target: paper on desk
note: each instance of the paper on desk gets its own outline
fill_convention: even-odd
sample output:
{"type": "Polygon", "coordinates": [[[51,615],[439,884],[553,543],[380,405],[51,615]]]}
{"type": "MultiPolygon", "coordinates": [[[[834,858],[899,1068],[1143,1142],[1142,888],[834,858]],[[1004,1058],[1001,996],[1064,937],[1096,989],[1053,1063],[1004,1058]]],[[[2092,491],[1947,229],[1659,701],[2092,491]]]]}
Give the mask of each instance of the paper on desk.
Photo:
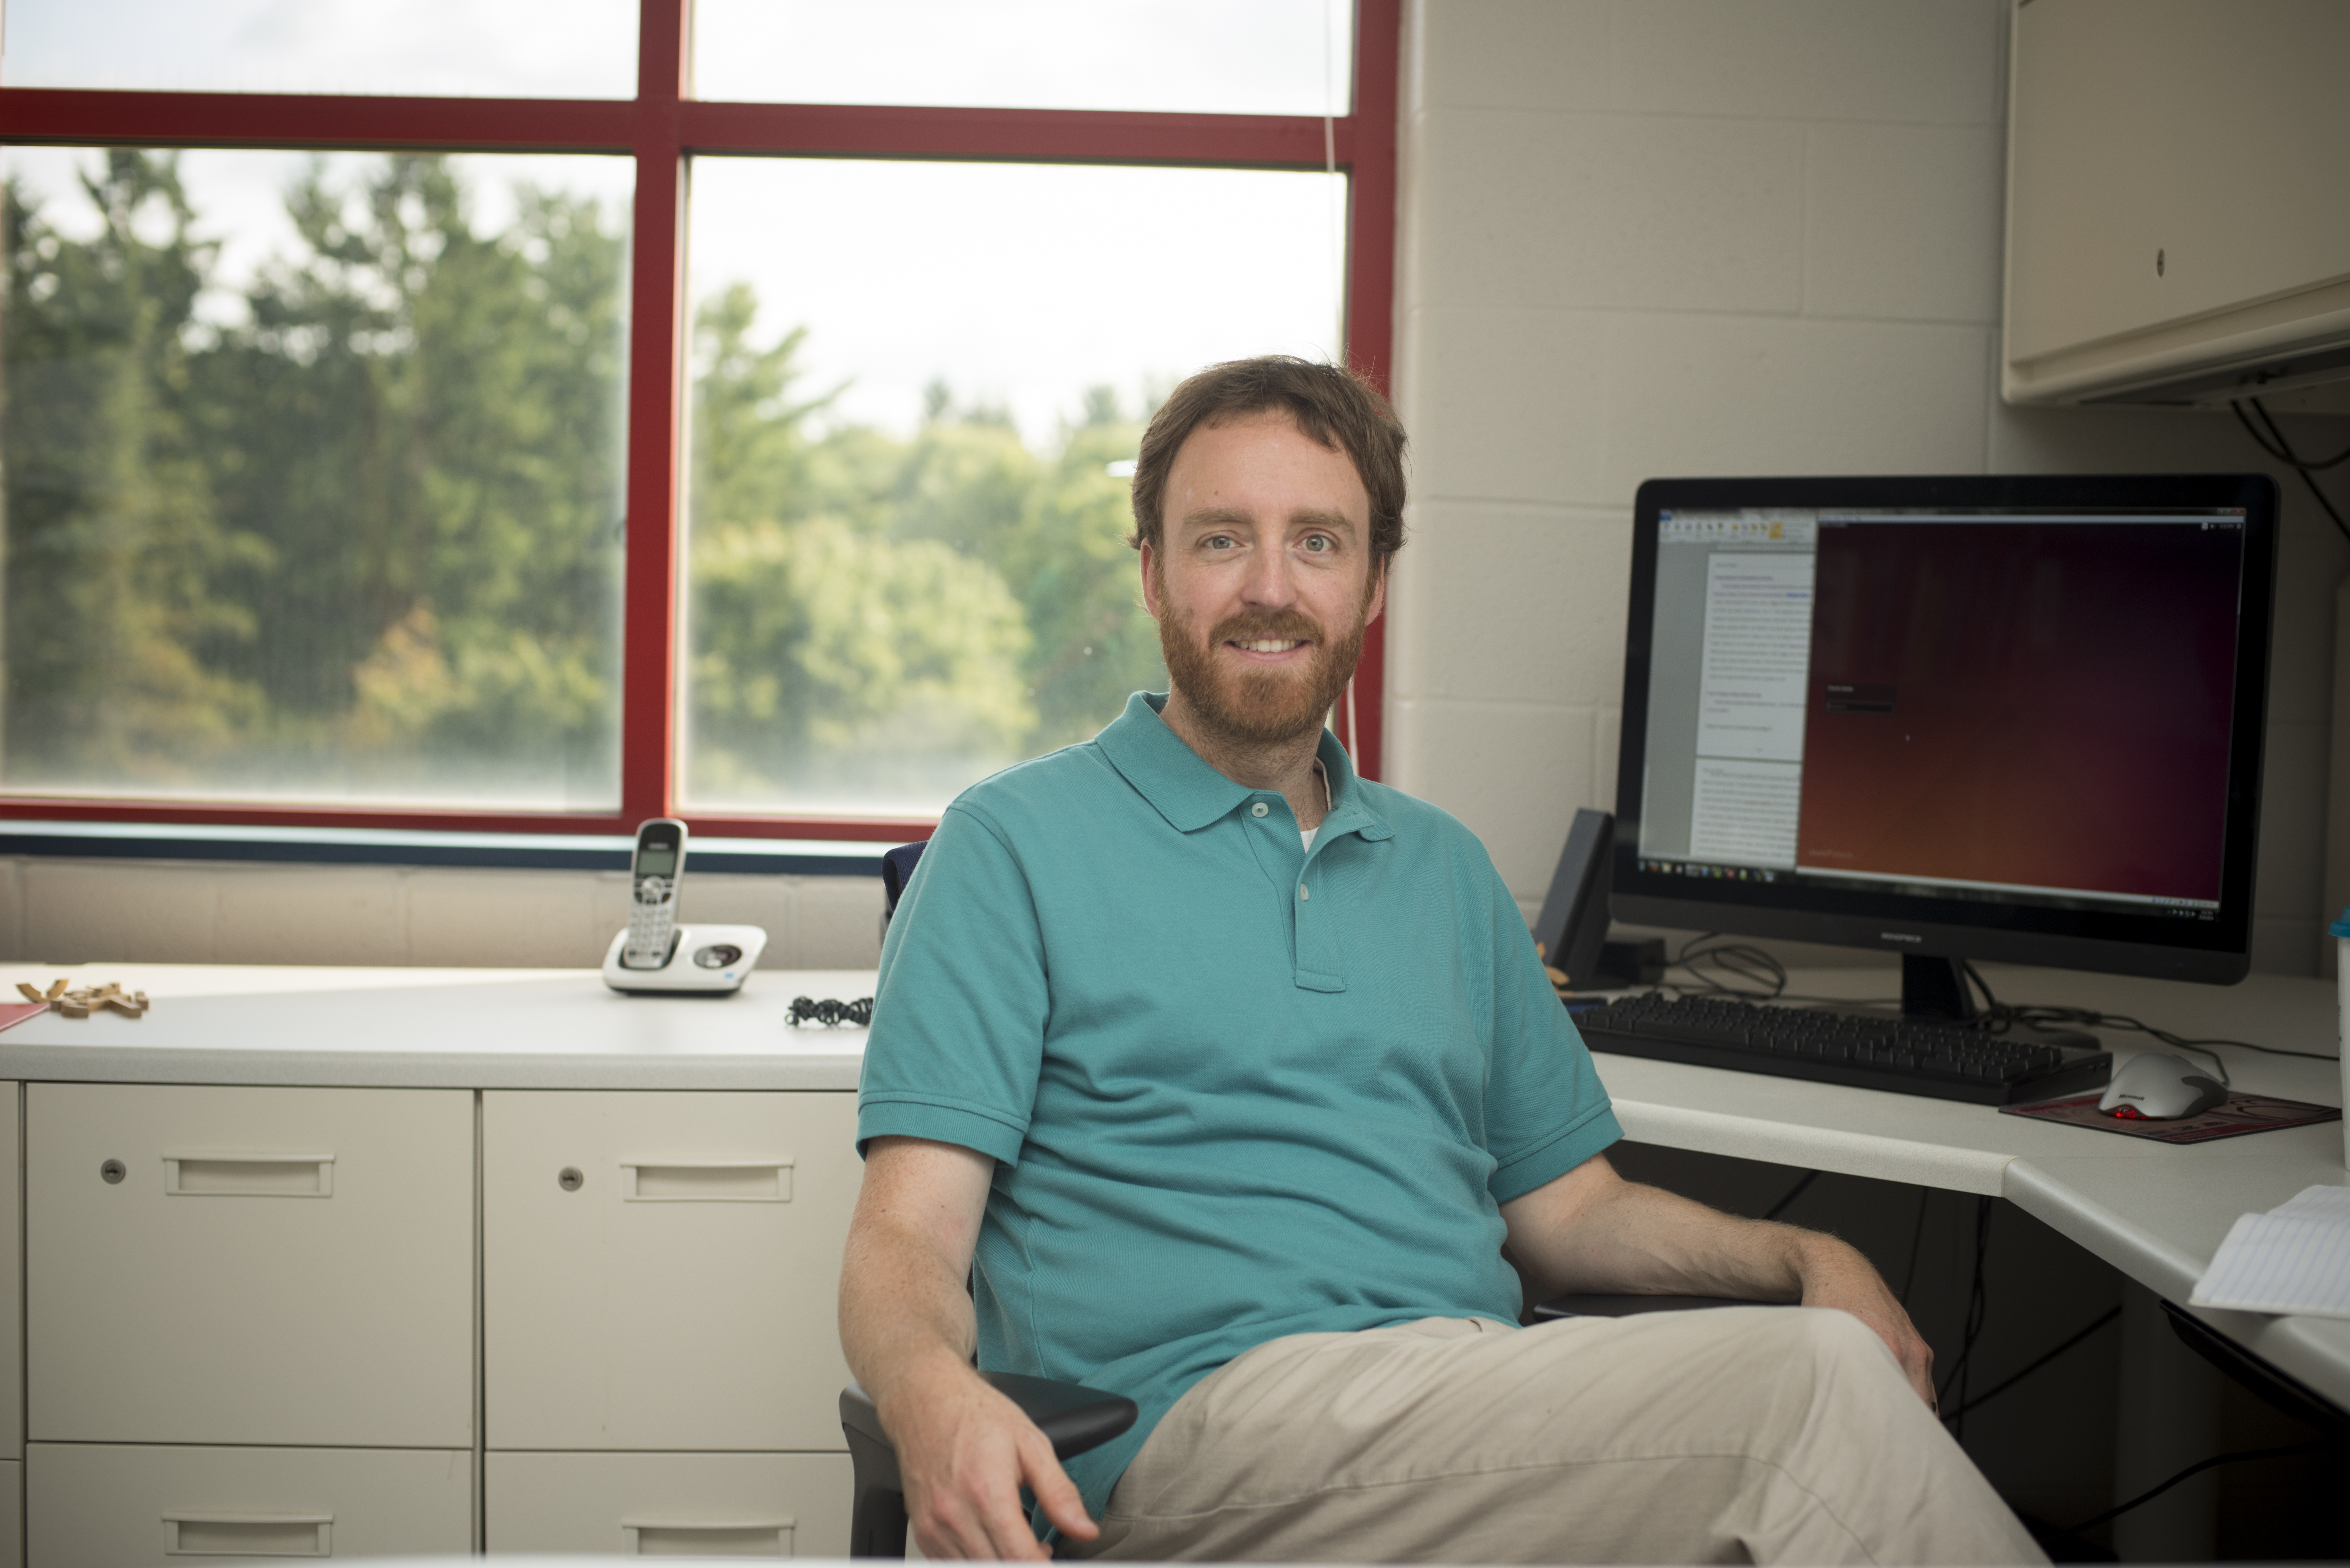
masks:
{"type": "Polygon", "coordinates": [[[2311,1186],[2269,1213],[2243,1215],[2236,1221],[2189,1298],[2190,1304],[2250,1311],[2350,1318],[2350,1186],[2311,1186]]]}

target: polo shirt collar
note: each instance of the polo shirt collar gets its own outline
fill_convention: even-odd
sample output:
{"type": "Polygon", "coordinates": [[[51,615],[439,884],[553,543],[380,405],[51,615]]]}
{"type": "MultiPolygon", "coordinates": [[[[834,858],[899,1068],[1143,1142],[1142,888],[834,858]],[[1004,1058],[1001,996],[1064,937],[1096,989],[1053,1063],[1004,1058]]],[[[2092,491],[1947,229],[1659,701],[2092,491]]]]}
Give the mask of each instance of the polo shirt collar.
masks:
{"type": "MultiPolygon", "coordinates": [[[[1165,724],[1161,712],[1168,699],[1164,693],[1135,692],[1119,717],[1098,735],[1096,742],[1120,774],[1177,830],[1188,834],[1222,819],[1259,792],[1233,781],[1207,763],[1165,724]]],[[[1329,783],[1332,803],[1316,844],[1350,830],[1369,840],[1389,837],[1394,830],[1364,804],[1351,761],[1335,735],[1324,730],[1316,752],[1329,783]]]]}

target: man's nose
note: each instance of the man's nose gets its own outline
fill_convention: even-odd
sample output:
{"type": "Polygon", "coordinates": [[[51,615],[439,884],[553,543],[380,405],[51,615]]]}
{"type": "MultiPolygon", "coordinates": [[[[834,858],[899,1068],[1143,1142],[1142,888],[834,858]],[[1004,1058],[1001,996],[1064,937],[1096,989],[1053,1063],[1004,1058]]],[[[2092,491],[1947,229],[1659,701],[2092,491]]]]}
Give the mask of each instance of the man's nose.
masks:
{"type": "Polygon", "coordinates": [[[1243,590],[1250,603],[1273,608],[1287,608],[1297,597],[1296,585],[1287,552],[1277,548],[1258,551],[1252,562],[1243,590]]]}

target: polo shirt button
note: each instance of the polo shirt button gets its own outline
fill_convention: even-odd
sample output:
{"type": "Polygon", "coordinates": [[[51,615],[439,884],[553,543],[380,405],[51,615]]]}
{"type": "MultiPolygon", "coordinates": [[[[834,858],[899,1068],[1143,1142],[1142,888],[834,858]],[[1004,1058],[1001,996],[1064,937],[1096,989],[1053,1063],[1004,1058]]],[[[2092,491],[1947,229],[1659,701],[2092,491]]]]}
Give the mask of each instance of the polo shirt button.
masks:
{"type": "Polygon", "coordinates": [[[1250,809],[1253,816],[1262,818],[1268,815],[1269,805],[1261,800],[1253,804],[1250,809]]]}

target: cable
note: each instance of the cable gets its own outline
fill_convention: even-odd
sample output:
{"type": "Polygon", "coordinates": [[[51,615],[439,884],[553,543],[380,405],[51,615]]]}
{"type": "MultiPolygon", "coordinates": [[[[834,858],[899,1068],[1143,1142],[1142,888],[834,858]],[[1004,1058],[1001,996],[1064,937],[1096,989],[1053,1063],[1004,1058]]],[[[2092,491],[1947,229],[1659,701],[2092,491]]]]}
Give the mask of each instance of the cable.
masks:
{"type": "Polygon", "coordinates": [[[2350,448],[2324,462],[2304,462],[2293,452],[2292,446],[2257,397],[2230,403],[2230,408],[2258,446],[2269,456],[2293,468],[2314,498],[2345,537],[2350,540],[2350,524],[2316,483],[2314,472],[2328,469],[2350,458],[2350,448]],[[2275,440],[2273,447],[2244,411],[2243,402],[2248,400],[2275,440]]]}
{"type": "Polygon", "coordinates": [[[2255,440],[2270,456],[2288,465],[2305,472],[2323,472],[2350,461],[2350,445],[2331,458],[2321,460],[2303,460],[2293,452],[2289,441],[2258,397],[2231,401],[2230,406],[2255,440]],[[2246,404],[2257,411],[2273,441],[2264,438],[2242,411],[2246,404]]]}
{"type": "Polygon", "coordinates": [[[2337,1446],[2335,1438],[2320,1440],[2265,1449],[2241,1451],[2215,1456],[2184,1469],[2144,1493],[2103,1513],[2061,1530],[2059,1533],[2073,1535],[2107,1521],[2143,1504],[2201,1471],[2223,1464],[2254,1459],[2280,1458],[2320,1451],[2337,1446]]]}
{"type": "Polygon", "coordinates": [[[1709,932],[1689,939],[1666,969],[1687,971],[1695,983],[1667,982],[1684,994],[1718,994],[1754,1001],[1778,1000],[1784,994],[1787,976],[1783,965],[1766,950],[1753,944],[1718,941],[1721,932],[1709,932]],[[1700,965],[1710,962],[1714,970],[1752,983],[1755,989],[1728,984],[1708,974],[1700,965]]]}
{"type": "Polygon", "coordinates": [[[1899,1299],[1904,1309],[1908,1308],[1922,1247],[1922,1238],[1930,1188],[1920,1187],[1918,1209],[1908,1262],[1899,1299]]]}
{"type": "Polygon", "coordinates": [[[1985,1392],[1970,1398],[1956,1411],[1943,1418],[1946,1422],[1962,1417],[1969,1412],[1986,1403],[2079,1344],[2120,1316],[2121,1308],[2116,1306],[2056,1346],[1985,1392]]]}
{"type": "Polygon", "coordinates": [[[1950,1417],[1954,1436],[1962,1439],[1969,1363],[1987,1317],[1986,1262],[1992,1200],[1985,1196],[1978,1199],[1974,1263],[1960,1351],[1942,1386],[1937,1391],[1936,1408],[1948,1402],[1954,1386],[1959,1393],[1958,1404],[1950,1417]]]}
{"type": "Polygon", "coordinates": [[[2106,1013],[2092,1010],[2034,1004],[2009,1004],[1997,1002],[1985,980],[1969,963],[1962,966],[1991,1004],[1974,1026],[1994,1033],[2005,1033],[2012,1026],[2032,1027],[2045,1024],[2142,1032],[2167,1046],[2211,1057],[2223,1085],[2230,1083],[2225,1064],[2212,1048],[2223,1046],[2273,1055],[2332,1062],[2340,1060],[2334,1054],[2298,1051],[2228,1038],[2189,1039],[2125,1015],[2106,1013]]]}
{"type": "Polygon", "coordinates": [[[1804,1175],[1785,1195],[1762,1217],[1766,1221],[1775,1220],[1822,1174],[1817,1170],[1812,1170],[1804,1175]]]}

